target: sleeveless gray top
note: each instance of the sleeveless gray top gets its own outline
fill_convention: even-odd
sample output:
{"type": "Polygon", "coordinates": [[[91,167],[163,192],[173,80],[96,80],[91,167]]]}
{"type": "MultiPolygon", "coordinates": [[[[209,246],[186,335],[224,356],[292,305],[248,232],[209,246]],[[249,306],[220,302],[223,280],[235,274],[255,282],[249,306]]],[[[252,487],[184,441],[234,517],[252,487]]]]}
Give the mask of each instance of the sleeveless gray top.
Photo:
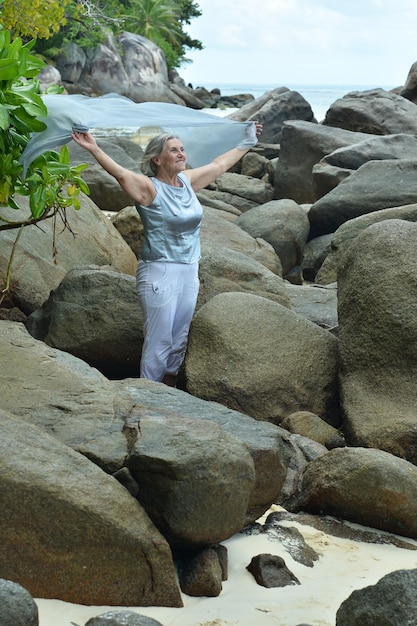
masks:
{"type": "Polygon", "coordinates": [[[142,261],[161,261],[191,264],[197,262],[200,257],[200,228],[202,217],[202,207],[193,190],[187,177],[180,174],[178,175],[183,187],[177,187],[166,184],[151,176],[151,178],[156,190],[156,195],[151,205],[145,206],[135,203],[144,228],[144,238],[139,256],[142,261]]]}

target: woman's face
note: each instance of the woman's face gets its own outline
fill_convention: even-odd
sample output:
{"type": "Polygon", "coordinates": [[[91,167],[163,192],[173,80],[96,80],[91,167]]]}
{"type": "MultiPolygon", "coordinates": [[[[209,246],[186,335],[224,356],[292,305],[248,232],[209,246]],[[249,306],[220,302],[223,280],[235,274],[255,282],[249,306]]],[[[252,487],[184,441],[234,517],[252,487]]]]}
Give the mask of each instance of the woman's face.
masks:
{"type": "Polygon", "coordinates": [[[179,139],[174,138],[167,141],[163,150],[157,158],[153,159],[159,170],[162,168],[169,171],[175,170],[182,171],[185,169],[186,160],[186,156],[183,144],[179,139]]]}

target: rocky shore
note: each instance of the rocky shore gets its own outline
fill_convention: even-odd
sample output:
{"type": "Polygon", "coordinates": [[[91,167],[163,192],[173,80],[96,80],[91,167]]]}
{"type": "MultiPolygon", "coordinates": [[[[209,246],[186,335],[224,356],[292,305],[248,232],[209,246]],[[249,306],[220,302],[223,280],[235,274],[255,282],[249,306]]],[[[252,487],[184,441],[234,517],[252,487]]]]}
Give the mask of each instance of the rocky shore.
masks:
{"type": "MultiPolygon", "coordinates": [[[[82,210],[67,215],[69,228],[59,233],[57,260],[52,259],[53,225],[25,228],[14,263],[10,293],[2,304],[0,327],[0,486],[4,515],[1,522],[0,619],[2,626],[16,625],[16,605],[6,600],[18,596],[18,612],[31,605],[26,623],[36,625],[36,610],[25,595],[89,605],[182,607],[182,596],[218,596],[227,577],[227,555],[221,543],[245,528],[253,528],[270,507],[278,505],[292,515],[330,516],[416,541],[417,464],[416,429],[417,303],[415,245],[417,233],[417,149],[416,66],[412,66],[404,88],[391,92],[380,89],[348,94],[331,105],[320,125],[302,95],[282,86],[257,99],[248,98],[231,117],[238,120],[258,119],[264,126],[262,141],[235,167],[198,195],[204,207],[199,298],[178,390],[137,378],[144,324],[135,291],[136,258],[141,244],[141,223],[135,208],[110,177],[91,162],[84,175],[92,194],[82,199],[82,210]]],[[[202,92],[168,78],[161,55],[141,38],[125,33],[119,42],[125,54],[122,72],[111,46],[97,50],[93,60],[72,58],[56,68],[68,92],[100,95],[100,88],[114,91],[116,74],[123,78],[127,97],[158,99],[192,107],[185,93],[207,105],[202,92]],[[151,60],[155,75],[148,80],[151,60]]],[[[126,167],[137,169],[142,147],[130,138],[101,139],[104,149],[126,167]]],[[[404,620],[417,621],[417,609],[409,598],[416,570],[383,582],[383,589],[395,588],[404,620]]],[[[0,231],[0,283],[4,281],[15,233],[0,231]]],[[[363,615],[350,605],[337,612],[337,626],[363,626],[363,615]]],[[[357,603],[376,615],[375,605],[384,601],[388,612],[390,594],[366,592],[357,603]]],[[[71,144],[71,161],[84,163],[89,156],[71,144]]],[[[261,581],[270,565],[260,566],[256,578],[261,581]]],[[[121,619],[110,624],[152,624],[121,619]]],[[[89,620],[88,626],[109,623],[89,620]]]]}

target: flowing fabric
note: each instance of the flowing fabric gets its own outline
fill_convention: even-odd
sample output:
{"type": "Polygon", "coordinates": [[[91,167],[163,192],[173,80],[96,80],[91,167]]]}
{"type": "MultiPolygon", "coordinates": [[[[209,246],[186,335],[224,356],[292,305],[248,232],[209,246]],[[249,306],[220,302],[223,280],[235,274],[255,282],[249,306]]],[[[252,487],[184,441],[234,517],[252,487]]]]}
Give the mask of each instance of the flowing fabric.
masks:
{"type": "Polygon", "coordinates": [[[154,134],[167,131],[179,136],[184,145],[189,165],[195,167],[211,162],[215,157],[234,147],[248,147],[256,143],[256,130],[253,122],[237,122],[175,104],[155,102],[137,103],[117,94],[109,94],[91,98],[83,95],[44,95],[42,98],[48,110],[47,117],[42,119],[47,125],[46,130],[33,134],[21,157],[25,172],[32,161],[46,150],[53,149],[70,141],[73,129],[79,127],[89,129],[128,129],[135,132],[145,129],[155,130],[154,134]]]}

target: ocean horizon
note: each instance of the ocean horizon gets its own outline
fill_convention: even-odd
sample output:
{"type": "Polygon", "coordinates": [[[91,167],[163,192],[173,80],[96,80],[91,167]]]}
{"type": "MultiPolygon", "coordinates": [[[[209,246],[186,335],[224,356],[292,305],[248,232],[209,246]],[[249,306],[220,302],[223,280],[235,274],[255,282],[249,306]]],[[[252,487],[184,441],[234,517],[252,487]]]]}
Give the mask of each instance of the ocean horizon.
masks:
{"type": "Polygon", "coordinates": [[[261,96],[266,92],[281,87],[286,87],[299,93],[305,98],[312,108],[315,117],[318,122],[323,120],[327,111],[331,104],[348,93],[354,91],[365,91],[370,89],[381,88],[388,91],[399,86],[389,85],[361,85],[357,84],[348,85],[304,84],[254,84],[232,83],[216,84],[209,83],[200,85],[210,91],[213,89],[219,89],[222,96],[227,96],[239,94],[250,94],[257,98],[261,96]]]}

